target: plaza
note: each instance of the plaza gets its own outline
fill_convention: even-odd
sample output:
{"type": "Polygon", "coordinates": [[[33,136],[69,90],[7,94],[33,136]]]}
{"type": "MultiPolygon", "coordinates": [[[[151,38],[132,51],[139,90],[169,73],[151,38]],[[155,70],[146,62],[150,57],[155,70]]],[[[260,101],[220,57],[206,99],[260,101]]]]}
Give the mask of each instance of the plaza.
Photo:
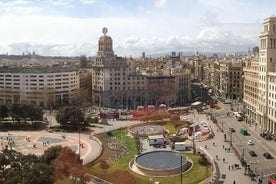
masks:
{"type": "Polygon", "coordinates": [[[84,165],[91,162],[100,156],[102,149],[101,143],[96,137],[84,134],[72,133],[50,133],[46,131],[10,131],[6,132],[0,132],[1,145],[2,149],[12,149],[22,153],[26,155],[29,154],[42,155],[46,149],[52,146],[60,145],[64,147],[68,147],[72,150],[78,154],[80,153],[80,157],[84,165]]]}

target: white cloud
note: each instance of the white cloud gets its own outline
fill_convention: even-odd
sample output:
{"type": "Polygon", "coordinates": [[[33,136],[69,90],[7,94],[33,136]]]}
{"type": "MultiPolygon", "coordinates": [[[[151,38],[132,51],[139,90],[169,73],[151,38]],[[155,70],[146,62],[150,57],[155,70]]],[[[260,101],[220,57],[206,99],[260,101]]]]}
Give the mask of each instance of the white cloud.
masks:
{"type": "Polygon", "coordinates": [[[90,5],[96,3],[96,0],[80,0],[80,3],[84,5],[90,5]]]}
{"type": "Polygon", "coordinates": [[[15,1],[10,1],[10,4],[18,6],[19,5],[26,5],[30,3],[29,1],[25,0],[17,0],[15,1]]]}
{"type": "MultiPolygon", "coordinates": [[[[97,19],[71,19],[59,17],[47,18],[38,17],[28,18],[27,20],[9,17],[11,18],[4,21],[0,19],[3,24],[0,25],[2,32],[0,36],[1,46],[0,53],[21,54],[24,52],[35,50],[37,54],[44,55],[73,56],[85,54],[89,56],[95,55],[97,51],[98,38],[102,35],[101,30],[106,25],[109,29],[109,35],[113,38],[114,50],[117,55],[124,56],[140,56],[143,51],[150,54],[161,53],[167,53],[173,51],[193,51],[197,48],[198,51],[207,52],[232,52],[242,50],[247,50],[248,47],[252,47],[258,44],[258,29],[255,28],[261,25],[226,25],[220,24],[216,26],[202,28],[196,36],[182,35],[174,35],[171,33],[165,37],[162,32],[160,36],[157,31],[150,31],[142,29],[135,33],[139,24],[135,27],[130,26],[135,30],[127,29],[124,25],[131,25],[137,23],[133,20],[129,20],[120,25],[115,25],[120,21],[97,19]],[[130,32],[134,35],[140,36],[131,36],[130,32]],[[18,33],[18,29],[23,31],[18,33]]],[[[186,28],[184,24],[183,29],[186,28]]]]}
{"type": "Polygon", "coordinates": [[[55,1],[50,1],[53,5],[63,7],[72,7],[72,0],[53,0],[55,1]]]}
{"type": "Polygon", "coordinates": [[[155,0],[155,6],[159,8],[164,8],[167,4],[167,0],[155,0]]]}
{"type": "Polygon", "coordinates": [[[213,26],[219,24],[220,22],[218,15],[216,13],[209,11],[204,12],[201,16],[201,21],[203,25],[208,26],[213,26]]]}
{"type": "MultiPolygon", "coordinates": [[[[195,0],[196,5],[202,5],[197,9],[193,9],[191,4],[177,1],[156,0],[154,5],[150,3],[151,6],[145,7],[140,5],[142,12],[134,8],[128,8],[136,13],[123,12],[125,14],[116,13],[116,6],[112,7],[102,6],[107,1],[85,0],[60,0],[56,1],[48,0],[38,0],[34,1],[20,0],[12,1],[0,2],[0,23],[0,53],[7,53],[5,52],[20,54],[28,50],[33,50],[42,55],[68,55],[68,56],[85,54],[89,56],[96,54],[98,39],[102,34],[101,29],[106,26],[109,30],[108,33],[113,39],[115,53],[122,56],[140,56],[143,51],[147,53],[159,53],[175,51],[194,51],[196,47],[200,51],[212,51],[247,50],[248,47],[258,45],[258,36],[261,31],[262,23],[253,18],[248,21],[244,21],[235,18],[239,16],[237,8],[236,13],[230,16],[224,12],[230,13],[233,8],[231,5],[239,2],[229,3],[225,0],[207,1],[195,0]],[[77,5],[83,9],[99,7],[99,14],[103,15],[100,9],[111,9],[111,13],[102,17],[96,13],[92,15],[82,14],[84,18],[71,18],[74,16],[67,12],[63,14],[58,11],[63,11],[72,10],[63,7],[71,7],[78,3],[83,3],[77,5]],[[46,11],[44,6],[37,6],[38,2],[42,2],[46,6],[55,13],[46,11]],[[98,6],[81,6],[95,3],[98,6]],[[151,14],[141,14],[143,13],[151,10],[151,14]],[[40,12],[47,12],[47,16],[40,12]],[[157,8],[165,8],[161,10],[157,8]]],[[[76,8],[75,14],[78,14],[79,9],[76,8]]],[[[128,9],[124,6],[120,11],[128,9]]],[[[262,18],[254,14],[258,19],[262,18]]]]}

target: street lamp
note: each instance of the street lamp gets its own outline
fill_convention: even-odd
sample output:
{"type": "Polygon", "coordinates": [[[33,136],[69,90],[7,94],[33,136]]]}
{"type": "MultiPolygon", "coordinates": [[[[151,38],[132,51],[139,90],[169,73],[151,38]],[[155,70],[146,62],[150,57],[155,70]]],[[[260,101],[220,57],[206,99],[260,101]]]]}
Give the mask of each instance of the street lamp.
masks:
{"type": "Polygon", "coordinates": [[[201,102],[204,103],[203,98],[203,86],[202,83],[200,89],[201,87],[201,102]]]}
{"type": "Polygon", "coordinates": [[[181,172],[180,174],[181,178],[181,184],[182,184],[182,170],[183,172],[182,167],[182,161],[183,163],[182,159],[183,159],[182,155],[180,155],[181,167],[180,173],[181,172]]]}
{"type": "Polygon", "coordinates": [[[196,150],[195,139],[195,134],[194,136],[195,132],[195,125],[193,128],[193,133],[192,137],[193,143],[193,154],[196,154],[196,150]]]}
{"type": "Polygon", "coordinates": [[[82,122],[79,122],[79,160],[81,160],[81,145],[80,136],[81,126],[82,122]]]}
{"type": "Polygon", "coordinates": [[[230,145],[232,148],[232,132],[230,130],[230,145]]]}

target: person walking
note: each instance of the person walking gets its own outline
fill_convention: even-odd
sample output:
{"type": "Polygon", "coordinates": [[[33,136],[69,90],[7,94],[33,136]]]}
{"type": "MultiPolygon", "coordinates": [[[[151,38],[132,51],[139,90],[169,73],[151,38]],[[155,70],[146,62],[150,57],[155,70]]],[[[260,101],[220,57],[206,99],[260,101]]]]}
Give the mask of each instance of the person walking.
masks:
{"type": "Polygon", "coordinates": [[[234,179],[233,184],[236,184],[235,180],[234,179]]]}

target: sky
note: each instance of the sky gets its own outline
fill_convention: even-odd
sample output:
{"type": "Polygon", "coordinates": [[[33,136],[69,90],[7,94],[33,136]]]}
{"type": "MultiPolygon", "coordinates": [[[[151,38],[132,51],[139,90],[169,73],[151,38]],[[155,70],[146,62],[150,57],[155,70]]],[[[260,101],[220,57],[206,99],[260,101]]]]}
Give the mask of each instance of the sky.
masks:
{"type": "Polygon", "coordinates": [[[260,0],[0,0],[0,54],[21,54],[35,51],[37,54],[45,56],[78,56],[82,55],[91,56],[95,56],[98,48],[98,38],[103,35],[102,28],[107,26],[108,30],[107,35],[111,36],[113,40],[113,51],[119,56],[130,56],[137,57],[141,56],[143,51],[147,55],[164,53],[192,51],[205,52],[225,52],[229,53],[251,49],[259,44],[258,36],[262,30],[262,25],[263,19],[273,16],[276,12],[276,0],[268,0],[264,1],[260,0]]]}

